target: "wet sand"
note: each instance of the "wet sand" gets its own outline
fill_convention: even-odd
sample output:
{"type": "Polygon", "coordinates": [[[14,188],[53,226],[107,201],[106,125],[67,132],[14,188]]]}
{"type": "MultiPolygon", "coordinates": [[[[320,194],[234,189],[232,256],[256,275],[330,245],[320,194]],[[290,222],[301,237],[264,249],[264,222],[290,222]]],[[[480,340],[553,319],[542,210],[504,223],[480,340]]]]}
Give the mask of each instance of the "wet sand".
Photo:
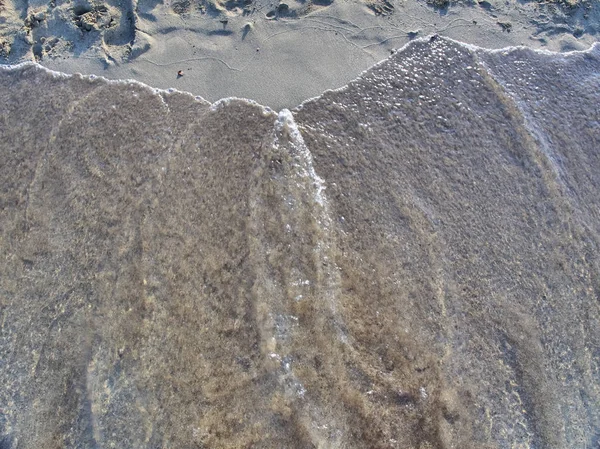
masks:
{"type": "Polygon", "coordinates": [[[0,70],[0,314],[0,440],[2,448],[249,448],[593,448],[600,442],[599,195],[599,48],[565,55],[547,54],[525,49],[491,52],[440,38],[418,40],[345,87],[278,113],[247,101],[227,100],[212,104],[188,94],[153,90],[138,83],[54,74],[32,65],[0,70]]]}

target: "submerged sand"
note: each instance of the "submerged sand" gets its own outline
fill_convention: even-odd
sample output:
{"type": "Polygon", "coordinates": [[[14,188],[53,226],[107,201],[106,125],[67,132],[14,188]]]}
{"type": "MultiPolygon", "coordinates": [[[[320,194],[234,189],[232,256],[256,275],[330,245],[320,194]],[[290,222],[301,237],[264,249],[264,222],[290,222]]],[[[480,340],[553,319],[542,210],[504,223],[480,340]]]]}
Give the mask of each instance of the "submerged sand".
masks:
{"type": "Polygon", "coordinates": [[[587,52],[551,55],[524,49],[488,53],[439,38],[416,41],[351,84],[279,114],[247,101],[229,100],[213,104],[176,92],[158,92],[137,83],[54,75],[32,64],[0,71],[0,385],[0,447],[5,448],[451,448],[593,448],[600,442],[600,269],[599,46],[587,52]]]}

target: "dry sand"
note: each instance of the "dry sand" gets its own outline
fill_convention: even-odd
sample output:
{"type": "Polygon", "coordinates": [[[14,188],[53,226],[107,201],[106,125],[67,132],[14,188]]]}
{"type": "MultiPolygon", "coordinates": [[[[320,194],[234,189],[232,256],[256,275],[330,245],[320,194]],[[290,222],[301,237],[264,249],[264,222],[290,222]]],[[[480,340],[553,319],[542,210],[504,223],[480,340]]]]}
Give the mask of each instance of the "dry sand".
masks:
{"type": "Polygon", "coordinates": [[[531,2],[497,0],[474,2],[406,1],[369,0],[363,1],[319,0],[280,2],[268,0],[190,1],[122,0],[0,0],[0,60],[7,64],[33,59],[47,67],[68,73],[98,74],[111,79],[135,79],[156,87],[188,91],[212,101],[231,96],[250,98],[276,109],[296,106],[306,99],[321,94],[324,90],[343,86],[362,72],[414,38],[436,33],[461,41],[489,48],[523,45],[557,51],[584,49],[596,40],[600,21],[600,3],[595,0],[573,3],[531,2]]]}

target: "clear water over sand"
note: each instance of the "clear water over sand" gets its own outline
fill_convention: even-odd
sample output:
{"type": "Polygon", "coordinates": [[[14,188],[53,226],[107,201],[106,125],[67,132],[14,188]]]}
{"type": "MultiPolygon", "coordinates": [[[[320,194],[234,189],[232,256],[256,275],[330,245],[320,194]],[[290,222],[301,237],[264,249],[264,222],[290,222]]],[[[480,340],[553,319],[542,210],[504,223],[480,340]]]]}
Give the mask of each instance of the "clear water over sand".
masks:
{"type": "Polygon", "coordinates": [[[34,65],[0,69],[0,383],[0,448],[593,448],[600,443],[600,269],[598,251],[600,240],[600,47],[563,56],[522,49],[488,52],[441,39],[416,41],[341,90],[328,92],[293,111],[274,112],[244,100],[227,100],[213,105],[179,92],[157,92],[139,84],[54,75],[34,65]]]}

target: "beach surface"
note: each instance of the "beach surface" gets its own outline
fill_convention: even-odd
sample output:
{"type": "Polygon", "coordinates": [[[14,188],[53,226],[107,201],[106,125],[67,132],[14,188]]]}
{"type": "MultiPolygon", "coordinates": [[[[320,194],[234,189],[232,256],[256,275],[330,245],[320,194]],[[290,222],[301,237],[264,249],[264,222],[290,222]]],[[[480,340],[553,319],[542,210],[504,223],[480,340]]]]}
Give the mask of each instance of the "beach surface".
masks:
{"type": "Polygon", "coordinates": [[[412,39],[437,34],[489,49],[520,45],[556,51],[586,50],[597,38],[600,25],[600,2],[595,0],[554,2],[487,0],[473,2],[437,0],[399,1],[375,0],[315,0],[280,2],[269,0],[109,0],[1,0],[0,5],[0,63],[9,64],[33,59],[49,68],[67,73],[97,74],[112,79],[134,79],[159,88],[174,88],[201,96],[210,101],[232,96],[252,99],[275,110],[294,107],[326,90],[341,87],[412,39]]]}
{"type": "Polygon", "coordinates": [[[600,3],[596,1],[292,0],[0,0],[0,449],[455,449],[600,449],[600,3]]]}
{"type": "Polygon", "coordinates": [[[4,449],[73,448],[204,448],[573,449],[598,447],[600,440],[600,154],[600,46],[563,55],[524,49],[491,52],[441,38],[416,40],[345,87],[278,113],[250,101],[231,99],[212,103],[178,91],[160,91],[136,82],[59,74],[30,63],[0,70],[0,447],[4,449]]]}

